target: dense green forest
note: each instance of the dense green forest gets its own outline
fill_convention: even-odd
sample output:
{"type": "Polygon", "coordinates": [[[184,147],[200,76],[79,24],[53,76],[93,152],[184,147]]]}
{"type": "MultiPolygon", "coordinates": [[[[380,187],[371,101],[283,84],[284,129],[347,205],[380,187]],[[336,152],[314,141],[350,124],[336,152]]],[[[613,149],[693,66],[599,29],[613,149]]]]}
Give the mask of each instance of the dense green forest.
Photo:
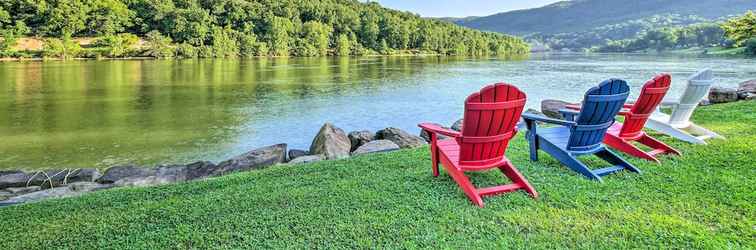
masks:
{"type": "Polygon", "coordinates": [[[707,19],[715,19],[732,15],[741,14],[756,8],[755,0],[611,0],[572,0],[559,2],[538,8],[506,12],[483,17],[458,19],[456,22],[461,25],[477,29],[518,35],[541,34],[552,34],[582,32],[606,25],[612,25],[634,20],[644,19],[656,15],[675,14],[684,17],[693,15],[707,19]]]}
{"type": "Polygon", "coordinates": [[[354,0],[0,0],[0,29],[3,37],[0,50],[5,56],[24,56],[26,52],[12,49],[19,37],[45,37],[43,56],[54,57],[101,56],[118,57],[143,55],[161,57],[308,56],[387,54],[407,52],[452,55],[515,55],[529,53],[529,46],[522,39],[502,34],[474,30],[437,20],[424,19],[414,14],[387,9],[376,3],[364,3],[354,0]],[[96,37],[90,48],[81,48],[75,37],[96,37]],[[134,49],[140,41],[140,37],[144,39],[144,46],[134,49]]]}
{"type": "Polygon", "coordinates": [[[553,50],[589,51],[604,47],[611,50],[621,44],[629,50],[641,48],[657,49],[661,47],[668,48],[667,44],[663,45],[651,44],[647,46],[640,42],[628,47],[629,40],[638,39],[648,34],[648,38],[652,38],[665,30],[677,33],[682,38],[671,47],[681,48],[697,46],[704,47],[709,45],[726,46],[733,45],[723,36],[724,30],[715,26],[735,15],[741,15],[749,10],[756,9],[756,1],[752,0],[637,0],[633,1],[619,0],[574,0],[559,2],[539,8],[507,12],[484,17],[450,18],[441,19],[476,29],[520,35],[540,49],[544,45],[553,50]],[[694,33],[684,33],[691,30],[694,33]],[[695,43],[690,40],[695,39],[695,43]]]}
{"type": "Polygon", "coordinates": [[[697,47],[705,48],[710,47],[732,47],[736,48],[743,47],[745,54],[756,55],[756,14],[750,11],[742,16],[733,18],[721,23],[702,23],[680,27],[668,27],[649,30],[641,33],[636,37],[631,39],[615,40],[608,41],[606,45],[596,49],[600,52],[631,52],[649,50],[653,50],[660,51],[664,50],[697,47]]]}

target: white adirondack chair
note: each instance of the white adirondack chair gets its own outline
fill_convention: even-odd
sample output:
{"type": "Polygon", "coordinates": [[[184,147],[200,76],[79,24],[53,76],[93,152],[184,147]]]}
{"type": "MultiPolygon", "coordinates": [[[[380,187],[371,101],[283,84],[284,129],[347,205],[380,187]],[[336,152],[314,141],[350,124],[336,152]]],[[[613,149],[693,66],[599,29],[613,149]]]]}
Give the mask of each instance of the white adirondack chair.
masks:
{"type": "Polygon", "coordinates": [[[725,138],[709,130],[694,124],[689,120],[695,109],[703,98],[708,94],[713,82],[713,72],[708,68],[693,75],[689,78],[687,87],[677,102],[666,102],[661,105],[666,106],[672,106],[672,113],[668,115],[658,110],[652,114],[646,124],[647,128],[660,132],[684,141],[696,144],[706,144],[705,139],[716,138],[723,139],[725,138]]]}

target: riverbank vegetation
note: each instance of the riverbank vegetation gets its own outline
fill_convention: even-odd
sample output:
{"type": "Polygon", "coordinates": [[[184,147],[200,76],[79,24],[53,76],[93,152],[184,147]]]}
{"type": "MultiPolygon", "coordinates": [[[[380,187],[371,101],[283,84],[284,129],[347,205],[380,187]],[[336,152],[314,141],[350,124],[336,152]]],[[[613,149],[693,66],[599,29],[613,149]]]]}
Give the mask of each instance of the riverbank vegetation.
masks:
{"type": "Polygon", "coordinates": [[[715,50],[722,50],[721,48],[728,48],[733,52],[751,55],[756,55],[756,15],[750,11],[741,16],[732,18],[724,22],[718,23],[701,23],[680,27],[668,27],[650,30],[639,34],[638,38],[621,40],[610,40],[603,46],[596,50],[600,52],[626,52],[649,51],[682,50],[694,48],[720,48],[715,50]]]}
{"type": "Polygon", "coordinates": [[[77,0],[65,1],[44,0],[40,1],[0,1],[0,30],[2,34],[0,53],[6,57],[125,57],[140,56],[163,57],[205,57],[296,56],[358,55],[413,53],[452,55],[520,55],[529,53],[529,46],[519,38],[501,34],[479,31],[436,20],[424,19],[414,14],[387,9],[374,2],[364,3],[354,0],[223,0],[211,1],[189,0],[111,0],[99,1],[77,0]],[[43,46],[39,51],[17,45],[19,38],[30,36],[42,40],[43,46]],[[79,43],[80,38],[91,38],[92,43],[79,43]]]}
{"type": "MultiPolygon", "coordinates": [[[[528,161],[528,146],[521,133],[512,142],[507,155],[542,195],[536,200],[520,192],[486,199],[487,208],[481,209],[471,204],[446,173],[437,178],[431,176],[428,149],[424,148],[295,166],[285,165],[203,181],[148,188],[125,188],[102,191],[75,198],[0,208],[0,220],[5,223],[0,243],[5,249],[26,249],[53,246],[67,248],[213,248],[222,246],[232,248],[305,248],[315,246],[346,248],[436,248],[440,246],[468,248],[601,248],[612,249],[635,248],[754,249],[756,245],[752,239],[755,214],[752,189],[756,184],[752,163],[756,148],[755,101],[743,101],[699,108],[692,118],[695,122],[723,134],[728,140],[711,140],[709,145],[692,145],[661,136],[662,140],[681,150],[682,156],[663,156],[662,165],[628,157],[631,162],[643,170],[643,174],[621,173],[607,177],[603,183],[588,180],[566,168],[550,157],[544,157],[538,162],[528,161]]],[[[477,185],[499,184],[503,177],[498,172],[489,171],[471,176],[477,185]]]]}

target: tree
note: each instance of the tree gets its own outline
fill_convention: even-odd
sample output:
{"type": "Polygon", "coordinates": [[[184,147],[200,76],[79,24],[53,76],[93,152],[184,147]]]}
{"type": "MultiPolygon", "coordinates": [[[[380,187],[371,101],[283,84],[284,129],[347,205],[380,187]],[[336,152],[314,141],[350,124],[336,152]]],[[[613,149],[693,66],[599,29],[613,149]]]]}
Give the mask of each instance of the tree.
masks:
{"type": "Polygon", "coordinates": [[[123,1],[117,0],[98,0],[93,2],[92,11],[87,16],[87,26],[90,34],[99,35],[109,35],[124,31],[127,27],[131,25],[131,19],[133,18],[134,14],[123,1]]]}
{"type": "Polygon", "coordinates": [[[756,36],[756,13],[749,11],[747,13],[739,17],[733,18],[722,24],[722,27],[725,31],[726,35],[730,40],[734,41],[734,45],[737,47],[743,46],[746,41],[756,36]]]}
{"type": "Polygon", "coordinates": [[[272,49],[271,53],[275,56],[290,56],[290,46],[293,42],[290,33],[293,32],[293,25],[291,21],[285,18],[279,17],[271,17],[269,21],[267,33],[270,46],[268,46],[272,49]]]}
{"type": "Polygon", "coordinates": [[[327,55],[332,28],[321,23],[316,21],[311,21],[304,23],[302,34],[307,44],[313,47],[315,51],[315,55],[323,56],[327,55]]]}
{"type": "Polygon", "coordinates": [[[162,35],[159,31],[155,30],[147,33],[146,38],[146,47],[147,49],[146,54],[153,57],[160,58],[169,58],[174,56],[174,51],[171,45],[171,39],[162,35]]]}
{"type": "Polygon", "coordinates": [[[753,37],[746,41],[745,44],[746,49],[745,52],[746,54],[756,56],[756,37],[753,37]]]}
{"type": "Polygon", "coordinates": [[[336,51],[337,55],[342,56],[347,56],[351,54],[351,43],[348,36],[345,34],[340,34],[337,40],[336,49],[336,51]]]}
{"type": "Polygon", "coordinates": [[[139,38],[132,34],[122,34],[114,35],[106,35],[96,40],[93,45],[106,48],[105,54],[109,57],[121,57],[126,55],[130,52],[132,47],[138,42],[139,38]]]}
{"type": "Polygon", "coordinates": [[[212,32],[213,52],[214,56],[220,58],[233,57],[237,57],[239,54],[239,46],[235,37],[234,31],[227,26],[226,28],[215,27],[212,32]]]}

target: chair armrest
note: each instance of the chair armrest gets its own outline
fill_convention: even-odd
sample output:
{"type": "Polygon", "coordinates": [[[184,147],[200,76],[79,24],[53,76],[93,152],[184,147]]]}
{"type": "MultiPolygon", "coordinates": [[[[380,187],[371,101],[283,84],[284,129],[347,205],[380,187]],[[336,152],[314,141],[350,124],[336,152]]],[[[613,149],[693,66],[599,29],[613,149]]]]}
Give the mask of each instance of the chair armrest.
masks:
{"type": "Polygon", "coordinates": [[[538,121],[547,123],[560,125],[567,126],[573,126],[577,123],[570,121],[562,120],[549,118],[547,117],[535,114],[525,113],[526,114],[522,114],[523,119],[528,123],[532,123],[534,121],[538,121]]]}
{"type": "Polygon", "coordinates": [[[565,120],[570,121],[575,121],[576,116],[580,113],[579,111],[568,109],[560,109],[559,111],[565,118],[565,120]]]}
{"type": "Polygon", "coordinates": [[[564,107],[567,109],[579,111],[581,110],[582,104],[569,104],[564,107]]]}
{"type": "Polygon", "coordinates": [[[668,107],[675,106],[679,104],[679,100],[673,100],[669,101],[665,101],[661,102],[660,107],[668,107]]]}
{"type": "Polygon", "coordinates": [[[422,123],[417,126],[430,133],[432,133],[439,134],[451,137],[461,137],[461,133],[450,129],[444,128],[439,125],[431,123],[422,123]]]}

